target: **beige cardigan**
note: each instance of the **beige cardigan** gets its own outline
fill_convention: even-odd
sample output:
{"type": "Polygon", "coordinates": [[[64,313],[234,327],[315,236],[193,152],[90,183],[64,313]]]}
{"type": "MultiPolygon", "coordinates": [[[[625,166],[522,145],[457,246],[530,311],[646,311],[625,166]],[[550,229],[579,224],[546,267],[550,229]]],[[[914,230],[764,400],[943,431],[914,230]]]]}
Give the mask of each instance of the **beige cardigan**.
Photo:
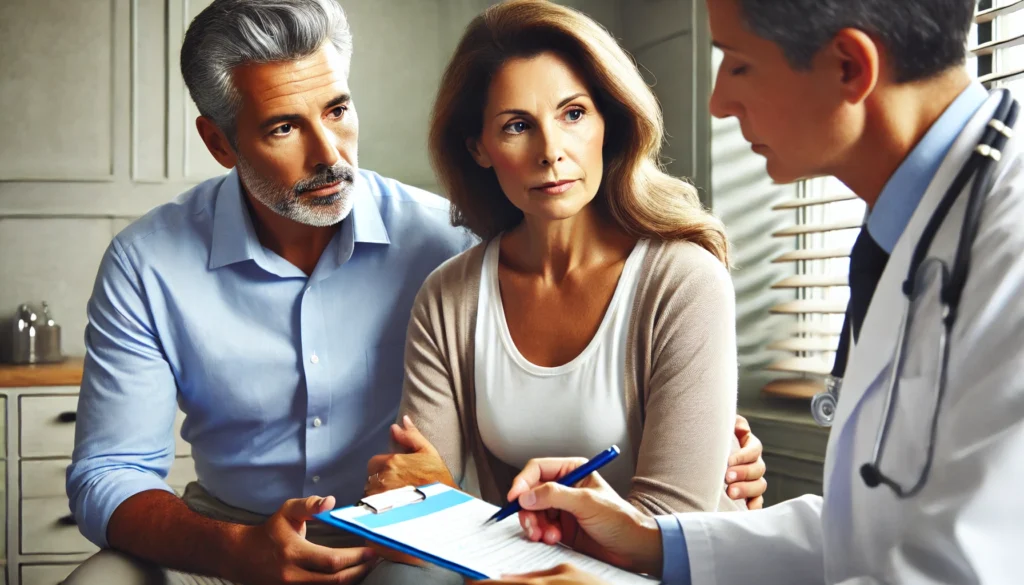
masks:
{"type": "MultiPolygon", "coordinates": [[[[652,515],[678,512],[743,509],[744,504],[730,500],[723,489],[728,454],[738,446],[733,432],[737,391],[737,368],[734,289],[726,268],[708,252],[692,243],[651,241],[640,275],[628,333],[625,370],[626,408],[636,467],[628,499],[641,510],[652,515]]],[[[405,379],[399,417],[407,413],[440,454],[460,486],[473,463],[483,499],[502,505],[517,470],[494,457],[484,445],[477,427],[474,382],[474,342],[480,278],[486,241],[441,265],[429,276],[414,301],[405,348],[405,379]]]]}

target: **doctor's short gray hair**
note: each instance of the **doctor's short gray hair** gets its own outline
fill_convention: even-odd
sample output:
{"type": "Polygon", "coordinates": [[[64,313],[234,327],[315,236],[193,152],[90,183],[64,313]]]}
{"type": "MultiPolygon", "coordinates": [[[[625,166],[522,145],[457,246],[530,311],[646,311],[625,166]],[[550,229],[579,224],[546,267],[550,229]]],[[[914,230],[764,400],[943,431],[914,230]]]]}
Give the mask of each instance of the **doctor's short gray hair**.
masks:
{"type": "Polygon", "coordinates": [[[186,85],[200,113],[213,121],[227,136],[234,147],[236,115],[241,99],[230,77],[233,69],[246,63],[261,63],[296,60],[316,53],[329,40],[348,63],[352,53],[352,35],[344,12],[335,0],[215,0],[192,21],[185,35],[180,55],[180,67],[186,85]]]}
{"type": "Polygon", "coordinates": [[[748,27],[755,35],[778,44],[795,69],[808,69],[817,53],[842,29],[851,28],[860,30],[879,40],[889,53],[896,81],[902,83],[927,79],[965,62],[968,35],[975,11],[976,0],[738,0],[748,27]]]}

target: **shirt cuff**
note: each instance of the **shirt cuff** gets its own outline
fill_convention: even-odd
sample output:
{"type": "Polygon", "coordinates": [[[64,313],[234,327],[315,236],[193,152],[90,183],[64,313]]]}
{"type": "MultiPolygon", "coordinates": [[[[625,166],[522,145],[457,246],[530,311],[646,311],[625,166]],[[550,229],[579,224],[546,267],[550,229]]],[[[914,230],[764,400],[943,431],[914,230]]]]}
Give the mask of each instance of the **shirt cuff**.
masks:
{"type": "Polygon", "coordinates": [[[72,511],[81,532],[87,539],[101,548],[108,548],[107,535],[108,523],[114,512],[125,500],[143,491],[158,490],[175,493],[158,475],[149,472],[127,469],[121,469],[104,474],[95,480],[92,485],[81,491],[76,499],[72,501],[72,511]]]}
{"type": "Polygon", "coordinates": [[[683,529],[677,517],[673,515],[654,517],[661,531],[663,556],[662,581],[663,585],[691,585],[690,563],[683,529]]]}

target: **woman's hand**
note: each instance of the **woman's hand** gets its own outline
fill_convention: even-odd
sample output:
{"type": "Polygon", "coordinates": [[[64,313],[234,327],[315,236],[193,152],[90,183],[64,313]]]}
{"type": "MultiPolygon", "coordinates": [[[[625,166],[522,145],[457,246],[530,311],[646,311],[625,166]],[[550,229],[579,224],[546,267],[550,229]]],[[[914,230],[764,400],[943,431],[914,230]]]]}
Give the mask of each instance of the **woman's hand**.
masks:
{"type": "Polygon", "coordinates": [[[435,449],[417,429],[409,417],[405,416],[403,420],[404,427],[395,424],[390,428],[394,441],[404,449],[405,453],[382,454],[371,458],[368,465],[368,478],[364,491],[366,495],[372,495],[386,491],[411,485],[418,486],[439,482],[457,489],[454,480],[444,462],[435,449]]]}
{"type": "MultiPolygon", "coordinates": [[[[410,485],[420,486],[438,482],[457,488],[453,479],[442,459],[434,448],[419,431],[407,415],[403,419],[403,426],[392,424],[391,431],[394,441],[407,452],[403,453],[377,455],[370,460],[368,466],[369,477],[363,491],[367,496],[410,485]]],[[[368,545],[382,558],[393,562],[421,566],[427,565],[423,560],[377,545],[368,545]]]]}
{"type": "Polygon", "coordinates": [[[517,498],[524,510],[518,515],[527,538],[535,542],[543,540],[547,544],[563,543],[580,552],[631,571],[659,575],[662,568],[662,549],[660,532],[655,521],[624,500],[596,473],[592,473],[571,489],[555,482],[586,462],[581,458],[531,460],[513,482],[513,486],[508,495],[509,502],[517,498]]]}
{"type": "Polygon", "coordinates": [[[565,564],[550,570],[514,576],[506,576],[499,580],[491,580],[476,583],[491,585],[606,585],[606,583],[594,576],[584,572],[571,565],[565,564]]]}
{"type": "Polygon", "coordinates": [[[748,422],[744,417],[737,415],[735,429],[735,433],[740,445],[740,450],[730,456],[726,474],[727,492],[730,498],[734,500],[746,499],[748,509],[762,509],[764,502],[763,495],[768,487],[764,476],[766,467],[762,457],[763,447],[761,442],[752,432],[748,422]]]}

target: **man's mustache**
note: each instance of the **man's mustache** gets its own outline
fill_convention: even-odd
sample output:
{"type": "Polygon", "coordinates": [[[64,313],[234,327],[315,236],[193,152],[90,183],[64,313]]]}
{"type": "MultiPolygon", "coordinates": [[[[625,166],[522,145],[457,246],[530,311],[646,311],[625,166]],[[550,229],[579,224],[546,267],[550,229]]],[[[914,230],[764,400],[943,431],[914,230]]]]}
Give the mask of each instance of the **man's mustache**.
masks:
{"type": "Polygon", "coordinates": [[[294,191],[297,194],[320,189],[339,182],[345,182],[352,183],[354,180],[354,170],[350,167],[346,165],[337,165],[335,166],[326,168],[312,177],[301,180],[295,184],[294,191]]]}

